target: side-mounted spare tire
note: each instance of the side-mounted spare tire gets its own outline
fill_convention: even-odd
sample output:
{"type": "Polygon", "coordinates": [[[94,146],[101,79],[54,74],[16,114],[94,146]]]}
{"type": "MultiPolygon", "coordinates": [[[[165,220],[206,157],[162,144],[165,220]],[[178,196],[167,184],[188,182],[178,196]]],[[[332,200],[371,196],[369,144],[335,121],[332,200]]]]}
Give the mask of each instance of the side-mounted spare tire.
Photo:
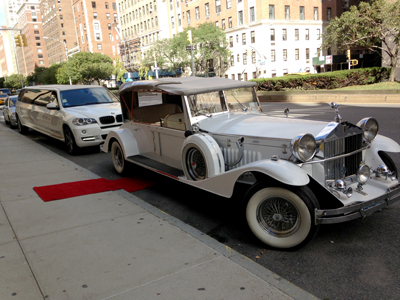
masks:
{"type": "Polygon", "coordinates": [[[225,165],[223,156],[219,146],[215,140],[210,135],[201,133],[197,133],[188,137],[184,142],[182,148],[182,165],[184,173],[187,179],[197,181],[212,177],[225,172],[225,165]]]}

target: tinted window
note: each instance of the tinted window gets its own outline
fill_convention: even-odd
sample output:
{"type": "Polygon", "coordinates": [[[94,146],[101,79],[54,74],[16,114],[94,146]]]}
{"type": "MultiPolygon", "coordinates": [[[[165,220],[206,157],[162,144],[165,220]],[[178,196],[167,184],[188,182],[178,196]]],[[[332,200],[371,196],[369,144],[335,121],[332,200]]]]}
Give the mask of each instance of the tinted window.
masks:
{"type": "Polygon", "coordinates": [[[107,90],[103,88],[85,88],[83,89],[79,89],[64,91],[60,92],[61,100],[63,107],[82,106],[87,105],[100,104],[118,102],[118,100],[107,90]]]}
{"type": "Polygon", "coordinates": [[[22,98],[22,102],[35,105],[44,106],[50,102],[52,101],[52,94],[56,92],[47,90],[35,89],[26,89],[22,95],[20,99],[22,98]]]}
{"type": "Polygon", "coordinates": [[[5,94],[11,94],[11,91],[7,88],[1,88],[0,91],[1,91],[5,94]]]}

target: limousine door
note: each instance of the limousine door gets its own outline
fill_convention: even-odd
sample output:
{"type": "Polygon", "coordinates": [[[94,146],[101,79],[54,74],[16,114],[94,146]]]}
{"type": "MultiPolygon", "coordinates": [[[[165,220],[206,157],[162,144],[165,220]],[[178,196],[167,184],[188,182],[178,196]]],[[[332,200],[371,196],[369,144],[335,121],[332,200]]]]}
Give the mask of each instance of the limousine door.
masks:
{"type": "Polygon", "coordinates": [[[42,131],[53,137],[58,138],[63,138],[62,127],[62,112],[58,109],[48,109],[46,106],[47,104],[52,103],[56,104],[58,108],[60,107],[56,91],[49,91],[49,93],[46,93],[34,100],[35,108],[37,112],[37,119],[36,117],[37,126],[42,131]]]}

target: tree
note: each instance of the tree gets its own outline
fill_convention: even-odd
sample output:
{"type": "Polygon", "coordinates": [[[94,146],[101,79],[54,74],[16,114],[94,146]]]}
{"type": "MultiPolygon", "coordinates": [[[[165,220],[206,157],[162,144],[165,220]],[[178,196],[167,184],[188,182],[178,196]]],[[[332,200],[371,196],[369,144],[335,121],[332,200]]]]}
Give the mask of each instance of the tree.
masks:
{"type": "Polygon", "coordinates": [[[344,13],[338,18],[332,19],[323,36],[322,48],[328,48],[335,45],[338,50],[345,50],[354,47],[363,47],[377,53],[384,59],[384,63],[391,67],[391,73],[388,81],[394,81],[395,73],[398,61],[398,57],[400,49],[400,0],[395,1],[381,0],[372,0],[371,3],[365,2],[361,2],[358,7],[352,6],[349,11],[344,13]]]}
{"type": "Polygon", "coordinates": [[[112,63],[112,59],[106,55],[100,53],[82,52],[78,52],[69,58],[68,62],[63,64],[61,68],[57,71],[57,79],[58,83],[69,83],[69,75],[73,83],[84,83],[88,84],[94,81],[97,81],[99,85],[103,79],[109,78],[112,73],[114,69],[112,63]]]}
{"type": "Polygon", "coordinates": [[[114,76],[115,74],[116,81],[126,82],[125,81],[124,74],[128,72],[123,66],[122,62],[119,57],[115,57],[115,66],[113,72],[114,76]]]}
{"type": "Polygon", "coordinates": [[[229,44],[223,30],[212,23],[204,23],[199,25],[197,29],[192,30],[193,44],[197,45],[197,49],[194,54],[195,58],[196,70],[208,76],[209,73],[213,71],[218,76],[222,76],[229,68],[228,61],[232,53],[228,47],[229,44]]]}
{"type": "MultiPolygon", "coordinates": [[[[22,87],[21,84],[20,74],[13,74],[7,77],[6,76],[6,81],[4,84],[5,87],[12,89],[19,89],[22,87]]],[[[23,77],[23,83],[22,81],[23,86],[26,86],[27,84],[27,78],[25,77],[23,77]]]]}

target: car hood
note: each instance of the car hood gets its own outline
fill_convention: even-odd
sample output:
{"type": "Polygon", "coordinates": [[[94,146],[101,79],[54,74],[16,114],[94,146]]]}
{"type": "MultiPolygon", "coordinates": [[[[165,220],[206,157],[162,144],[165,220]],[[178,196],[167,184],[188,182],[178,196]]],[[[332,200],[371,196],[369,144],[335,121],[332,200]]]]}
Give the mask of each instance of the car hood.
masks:
{"type": "Polygon", "coordinates": [[[328,122],[304,120],[291,118],[273,117],[262,114],[232,113],[226,113],[228,114],[214,115],[198,122],[201,129],[216,134],[262,137],[278,139],[292,139],[300,133],[310,133],[315,137],[329,124],[328,122]]]}
{"type": "Polygon", "coordinates": [[[98,118],[103,116],[114,115],[114,116],[118,115],[122,113],[121,111],[120,104],[118,103],[111,103],[109,104],[104,104],[92,105],[80,106],[70,107],[64,108],[65,111],[71,114],[76,115],[78,114],[83,115],[89,118],[98,118]]]}

